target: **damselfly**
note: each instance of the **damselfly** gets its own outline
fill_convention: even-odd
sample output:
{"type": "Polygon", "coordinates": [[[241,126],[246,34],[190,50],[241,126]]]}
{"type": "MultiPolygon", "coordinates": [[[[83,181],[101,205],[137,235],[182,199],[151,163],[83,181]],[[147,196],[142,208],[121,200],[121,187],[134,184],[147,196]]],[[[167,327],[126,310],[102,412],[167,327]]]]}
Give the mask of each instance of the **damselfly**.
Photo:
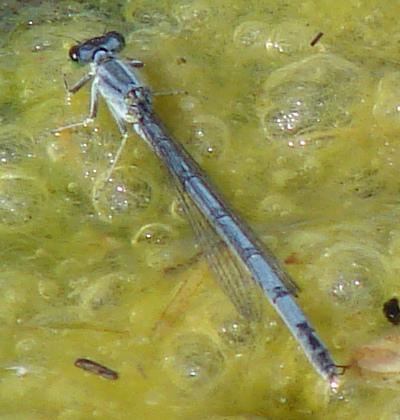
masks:
{"type": "Polygon", "coordinates": [[[128,124],[132,125],[134,132],[146,142],[164,164],[174,182],[186,213],[221,286],[238,310],[246,319],[253,320],[259,318],[257,299],[260,294],[267,297],[302,348],[305,354],[317,372],[328,381],[333,390],[338,386],[338,371],[329,352],[296,302],[291,285],[292,281],[273,255],[256,240],[252,231],[229,207],[198,165],[181,145],[172,139],[153,110],[151,90],[143,84],[136,69],[143,66],[143,62],[118,59],[117,53],[126,45],[123,36],[117,32],[109,32],[104,35],[87,40],[72,47],[69,52],[70,58],[77,63],[90,65],[90,71],[72,87],[68,89],[70,93],[75,93],[88,82],[92,80],[89,116],[83,121],[60,128],[54,131],[91,124],[96,116],[99,94],[103,97],[111,112],[123,137],[112,166],[107,174],[106,181],[111,174],[116,162],[120,156],[128,136],[128,124]],[[215,241],[209,239],[211,230],[225,246],[215,246],[215,241]]]}

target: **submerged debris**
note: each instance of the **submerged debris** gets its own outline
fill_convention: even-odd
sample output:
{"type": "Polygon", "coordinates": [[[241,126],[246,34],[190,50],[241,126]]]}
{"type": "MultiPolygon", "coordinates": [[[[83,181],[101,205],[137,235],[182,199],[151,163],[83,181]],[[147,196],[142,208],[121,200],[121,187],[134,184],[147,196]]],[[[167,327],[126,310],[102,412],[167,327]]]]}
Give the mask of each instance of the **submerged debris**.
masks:
{"type": "Polygon", "coordinates": [[[400,386],[400,334],[398,332],[390,334],[387,334],[375,340],[361,346],[354,352],[350,366],[355,374],[368,383],[374,386],[386,388],[393,388],[398,389],[400,386]]]}
{"type": "Polygon", "coordinates": [[[74,365],[77,367],[87,371],[103,377],[103,378],[111,380],[117,380],[119,376],[117,372],[110,369],[94,361],[88,359],[82,358],[80,358],[75,361],[74,365]]]}
{"type": "Polygon", "coordinates": [[[399,302],[397,298],[392,298],[385,302],[383,306],[383,312],[385,316],[388,321],[395,325],[399,325],[400,323],[400,311],[399,302]]]}

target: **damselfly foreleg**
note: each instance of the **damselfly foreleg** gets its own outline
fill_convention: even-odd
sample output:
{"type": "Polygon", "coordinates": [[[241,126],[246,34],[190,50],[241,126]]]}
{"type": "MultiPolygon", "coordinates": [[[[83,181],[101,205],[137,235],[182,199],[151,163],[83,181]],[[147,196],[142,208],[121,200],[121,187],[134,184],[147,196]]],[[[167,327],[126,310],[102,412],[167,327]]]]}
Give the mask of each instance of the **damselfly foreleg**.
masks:
{"type": "MultiPolygon", "coordinates": [[[[84,120],[74,123],[63,126],[57,128],[52,130],[52,133],[57,134],[63,131],[79,127],[86,127],[93,123],[97,115],[98,105],[98,85],[95,79],[91,86],[91,90],[89,110],[89,114],[84,120]]],[[[81,88],[89,81],[93,79],[93,75],[89,73],[81,79],[74,85],[69,89],[68,84],[64,78],[64,83],[66,86],[68,92],[72,94],[77,92],[81,88]]]]}

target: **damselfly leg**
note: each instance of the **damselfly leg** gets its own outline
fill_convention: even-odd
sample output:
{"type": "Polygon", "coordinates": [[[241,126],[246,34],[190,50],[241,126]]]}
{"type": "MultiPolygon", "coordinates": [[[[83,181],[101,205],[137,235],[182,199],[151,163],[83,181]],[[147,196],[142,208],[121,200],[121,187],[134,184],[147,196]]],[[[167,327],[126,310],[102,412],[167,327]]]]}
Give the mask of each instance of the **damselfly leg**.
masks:
{"type": "MultiPolygon", "coordinates": [[[[87,127],[92,124],[93,124],[97,116],[99,97],[98,81],[94,80],[91,85],[91,89],[89,109],[89,114],[84,120],[59,127],[53,130],[52,133],[57,134],[63,131],[81,127],[87,127]]],[[[124,120],[120,118],[117,112],[113,108],[111,104],[108,104],[110,111],[112,114],[119,130],[122,136],[120,144],[115,156],[110,167],[107,171],[103,178],[103,186],[109,180],[122,153],[128,137],[128,131],[124,120]]],[[[70,87],[65,76],[64,77],[64,84],[68,94],[74,94],[80,90],[87,82],[91,81],[94,77],[93,73],[88,73],[70,87]]],[[[136,61],[134,63],[136,67],[140,62],[136,61]]],[[[98,188],[98,192],[103,188],[98,188]]],[[[132,122],[136,121],[133,117],[132,122]]]]}
{"type": "MultiPolygon", "coordinates": [[[[50,131],[54,134],[57,134],[63,131],[79,127],[86,127],[92,124],[97,116],[98,102],[98,88],[97,84],[94,80],[91,86],[90,104],[89,107],[89,113],[87,117],[83,120],[78,122],[59,127],[50,131]]],[[[67,81],[64,75],[64,85],[69,95],[78,92],[85,84],[93,79],[95,75],[88,73],[83,77],[70,88],[67,81]]]]}

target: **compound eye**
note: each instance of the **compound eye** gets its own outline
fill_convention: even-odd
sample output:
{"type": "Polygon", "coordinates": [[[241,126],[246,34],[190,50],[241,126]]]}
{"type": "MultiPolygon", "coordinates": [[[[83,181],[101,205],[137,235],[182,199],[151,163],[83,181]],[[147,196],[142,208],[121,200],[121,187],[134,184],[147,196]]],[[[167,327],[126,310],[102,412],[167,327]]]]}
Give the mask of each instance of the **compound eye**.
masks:
{"type": "Polygon", "coordinates": [[[107,32],[104,36],[104,46],[110,50],[111,51],[120,51],[125,45],[125,40],[123,36],[123,35],[118,32],[114,31],[109,31],[111,32],[107,32]]]}
{"type": "Polygon", "coordinates": [[[72,61],[78,62],[80,58],[79,55],[79,51],[78,46],[74,46],[70,48],[69,52],[69,56],[72,61]]]}

